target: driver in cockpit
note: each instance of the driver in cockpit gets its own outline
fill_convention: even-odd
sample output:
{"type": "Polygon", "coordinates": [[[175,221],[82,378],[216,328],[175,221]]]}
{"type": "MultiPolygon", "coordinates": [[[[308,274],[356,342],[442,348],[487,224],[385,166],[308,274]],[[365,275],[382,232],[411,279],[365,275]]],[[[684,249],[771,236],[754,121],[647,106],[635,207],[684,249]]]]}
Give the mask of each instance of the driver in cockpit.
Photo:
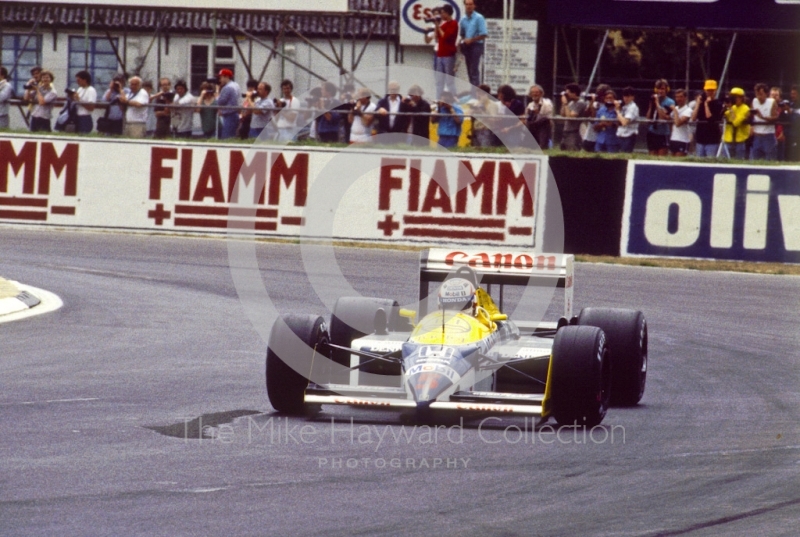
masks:
{"type": "Polygon", "coordinates": [[[438,293],[438,298],[439,310],[460,311],[468,313],[474,317],[476,316],[478,303],[476,293],[476,288],[469,280],[462,278],[452,278],[443,282],[438,293]]]}

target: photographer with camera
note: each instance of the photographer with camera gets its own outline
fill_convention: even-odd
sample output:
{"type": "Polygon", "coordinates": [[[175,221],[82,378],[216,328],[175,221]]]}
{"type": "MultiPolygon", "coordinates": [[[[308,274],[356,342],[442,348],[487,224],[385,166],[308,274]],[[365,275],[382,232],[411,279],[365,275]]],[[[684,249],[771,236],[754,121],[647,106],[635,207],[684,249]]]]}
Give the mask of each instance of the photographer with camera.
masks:
{"type": "Polygon", "coordinates": [[[213,107],[217,105],[217,98],[216,83],[215,79],[208,78],[200,87],[200,94],[196,102],[197,108],[195,110],[200,116],[201,129],[203,132],[203,137],[208,139],[216,136],[219,122],[217,111],[213,107]]]}
{"type": "Polygon", "coordinates": [[[437,103],[437,110],[430,120],[435,124],[437,124],[438,144],[443,147],[448,148],[456,147],[460,137],[464,113],[460,106],[456,105],[453,94],[448,91],[444,91],[440,99],[437,103]]]}
{"type": "Polygon", "coordinates": [[[31,78],[26,83],[23,88],[24,92],[22,98],[23,102],[27,103],[32,105],[36,103],[36,88],[39,84],[42,70],[43,70],[41,66],[36,66],[30,69],[31,78]]]}
{"type": "Polygon", "coordinates": [[[499,115],[499,103],[492,98],[491,89],[488,85],[483,84],[478,87],[476,98],[473,102],[471,109],[472,115],[472,131],[471,142],[473,147],[492,147],[501,145],[493,129],[497,128],[495,116],[499,115]]]}
{"type": "Polygon", "coordinates": [[[750,108],[745,102],[745,91],[741,88],[735,87],[730,90],[729,95],[724,104],[724,111],[723,115],[726,121],[723,139],[730,156],[742,160],[746,159],[746,143],[750,136],[750,108]]]}
{"type": "Polygon", "coordinates": [[[31,113],[30,124],[30,128],[31,132],[51,132],[51,122],[53,103],[57,98],[57,94],[51,85],[54,80],[54,76],[49,70],[42,70],[39,74],[39,82],[36,86],[29,90],[33,97],[34,106],[31,113]]]}
{"type": "Polygon", "coordinates": [[[453,19],[454,11],[452,5],[446,4],[441,7],[441,20],[437,19],[434,20],[438,42],[435,65],[435,80],[437,100],[441,99],[442,92],[446,89],[452,94],[456,93],[455,82],[455,64],[457,49],[456,45],[459,29],[458,23],[453,19]]]}
{"type": "Polygon", "coordinates": [[[543,87],[537,84],[530,87],[529,92],[530,101],[526,109],[526,124],[529,131],[536,141],[541,150],[549,149],[552,135],[552,121],[554,114],[554,107],[552,101],[544,97],[544,91],[543,87]]]}
{"type": "Polygon", "coordinates": [[[697,122],[695,136],[697,157],[709,157],[713,158],[717,155],[722,134],[721,125],[723,110],[723,104],[716,97],[718,85],[715,80],[710,79],[705,81],[703,92],[697,96],[693,113],[690,121],[697,122]]]}
{"type": "MultiPolygon", "coordinates": [[[[576,119],[583,116],[588,106],[585,101],[580,100],[580,95],[581,89],[577,84],[572,83],[565,85],[565,89],[560,96],[561,102],[560,115],[567,118],[576,119]]],[[[573,151],[579,151],[581,147],[580,124],[577,120],[565,122],[560,147],[562,150],[573,151]]]]}
{"type": "Polygon", "coordinates": [[[173,103],[176,95],[171,89],[171,81],[167,78],[162,78],[159,82],[160,92],[150,97],[150,101],[163,106],[156,106],[154,109],[154,114],[156,118],[156,122],[154,139],[165,139],[170,136],[171,128],[171,110],[165,106],[173,103]]]}
{"type": "Polygon", "coordinates": [[[252,111],[248,109],[253,108],[258,97],[257,88],[259,82],[253,79],[249,79],[246,84],[247,91],[242,96],[242,106],[246,109],[239,112],[239,124],[237,130],[237,137],[244,140],[249,138],[252,119],[252,111]]]}
{"type": "Polygon", "coordinates": [[[675,92],[675,98],[676,104],[672,109],[671,113],[673,121],[673,125],[669,145],[671,155],[681,157],[687,156],[691,140],[691,131],[689,122],[693,114],[692,108],[689,102],[687,90],[678,88],[675,92]]]}
{"type": "Polygon", "coordinates": [[[123,131],[123,120],[125,113],[120,103],[120,96],[122,95],[125,84],[125,80],[124,75],[118,75],[109,82],[109,86],[103,96],[103,101],[108,103],[104,117],[98,118],[97,125],[97,131],[109,135],[122,135],[123,131]]]}
{"type": "Polygon", "coordinates": [[[0,65],[0,129],[8,129],[10,125],[9,116],[9,101],[13,95],[13,87],[8,81],[8,70],[4,67],[0,65]]]}
{"type": "Polygon", "coordinates": [[[619,152],[620,144],[617,134],[618,124],[618,117],[617,110],[621,105],[620,101],[616,101],[616,95],[613,90],[609,89],[604,93],[602,104],[599,105],[595,117],[601,120],[592,124],[592,129],[596,134],[595,151],[599,153],[615,153],[619,152]]]}
{"type": "Polygon", "coordinates": [[[371,92],[366,88],[360,88],[355,95],[355,101],[348,115],[348,122],[351,126],[349,144],[361,143],[370,143],[372,135],[372,125],[377,108],[375,104],[371,102],[371,92]]]}
{"type": "Polygon", "coordinates": [[[143,87],[142,78],[135,76],[129,79],[128,83],[129,89],[121,93],[119,97],[119,101],[127,106],[125,117],[124,133],[126,137],[137,138],[144,138],[146,134],[146,128],[148,116],[148,109],[146,106],[150,101],[150,96],[143,87]]]}
{"type": "Polygon", "coordinates": [[[97,93],[94,87],[91,86],[92,75],[87,71],[80,71],[74,76],[79,89],[71,93],[71,98],[77,102],[76,113],[76,132],[86,134],[91,133],[94,127],[92,115],[97,99],[97,93]]]}
{"type": "Polygon", "coordinates": [[[629,86],[622,90],[622,103],[615,101],[615,110],[619,126],[616,133],[619,144],[619,152],[626,153],[633,153],[638,132],[639,107],[635,102],[635,91],[633,87],[629,86]]]}
{"type": "Polygon", "coordinates": [[[262,138],[269,140],[274,139],[276,131],[272,123],[275,106],[273,100],[268,97],[272,88],[267,82],[261,82],[257,84],[256,92],[256,96],[253,107],[249,133],[249,138],[258,138],[262,136],[262,132],[266,130],[268,131],[262,138]]]}
{"type": "MultiPolygon", "coordinates": [[[[672,120],[672,112],[676,102],[668,96],[669,88],[668,82],[664,79],[660,79],[655,82],[653,95],[651,97],[648,108],[647,117],[651,121],[664,120],[672,120]]],[[[667,123],[649,123],[647,131],[647,139],[648,153],[651,155],[666,156],[669,151],[669,143],[671,132],[671,125],[667,123]]]]}

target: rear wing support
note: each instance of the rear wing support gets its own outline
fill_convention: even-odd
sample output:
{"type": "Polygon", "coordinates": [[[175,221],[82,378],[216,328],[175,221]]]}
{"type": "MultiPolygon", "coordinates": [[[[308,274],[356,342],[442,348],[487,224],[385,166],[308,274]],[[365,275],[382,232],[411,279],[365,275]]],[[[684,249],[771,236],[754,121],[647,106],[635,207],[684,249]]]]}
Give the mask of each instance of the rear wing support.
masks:
{"type": "Polygon", "coordinates": [[[486,284],[490,295],[492,285],[500,285],[498,307],[503,311],[503,289],[504,285],[554,287],[564,288],[564,317],[570,319],[573,314],[574,256],[570,254],[550,254],[525,251],[431,249],[420,252],[420,277],[419,282],[420,318],[426,314],[429,282],[442,282],[453,275],[459,267],[467,266],[472,268],[482,284],[486,284]]]}

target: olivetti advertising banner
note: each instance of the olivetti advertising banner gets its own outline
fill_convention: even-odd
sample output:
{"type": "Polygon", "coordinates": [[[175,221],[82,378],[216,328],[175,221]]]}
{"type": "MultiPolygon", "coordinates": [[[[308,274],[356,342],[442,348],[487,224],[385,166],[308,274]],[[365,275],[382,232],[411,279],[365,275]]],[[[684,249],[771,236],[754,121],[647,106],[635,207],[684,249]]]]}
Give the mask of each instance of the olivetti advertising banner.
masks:
{"type": "Polygon", "coordinates": [[[289,237],[310,236],[339,239],[437,243],[441,242],[533,246],[546,195],[547,159],[542,156],[476,158],[447,152],[410,151],[346,150],[258,145],[218,145],[176,142],[87,139],[12,135],[0,139],[0,223],[68,227],[223,234],[238,230],[262,236],[289,237]],[[309,231],[308,220],[315,222],[330,216],[331,226],[319,233],[309,231]]]}
{"type": "Polygon", "coordinates": [[[800,167],[762,167],[642,162],[630,161],[628,169],[621,246],[621,255],[691,257],[749,261],[800,262],[800,167]]]}
{"type": "Polygon", "coordinates": [[[549,0],[548,5],[548,19],[551,24],[618,28],[624,26],[713,29],[799,30],[800,26],[800,0],[591,0],[549,0]]]}

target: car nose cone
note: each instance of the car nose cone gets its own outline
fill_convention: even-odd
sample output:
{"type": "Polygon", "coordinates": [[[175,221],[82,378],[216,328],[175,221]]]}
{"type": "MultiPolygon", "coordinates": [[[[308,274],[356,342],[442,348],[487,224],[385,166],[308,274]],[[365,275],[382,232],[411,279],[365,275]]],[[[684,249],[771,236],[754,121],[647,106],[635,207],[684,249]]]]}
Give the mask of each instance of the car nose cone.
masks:
{"type": "Polygon", "coordinates": [[[415,374],[408,377],[407,382],[414,399],[418,403],[422,403],[435,401],[439,395],[440,395],[453,385],[451,381],[447,376],[437,372],[429,371],[415,374]]]}

